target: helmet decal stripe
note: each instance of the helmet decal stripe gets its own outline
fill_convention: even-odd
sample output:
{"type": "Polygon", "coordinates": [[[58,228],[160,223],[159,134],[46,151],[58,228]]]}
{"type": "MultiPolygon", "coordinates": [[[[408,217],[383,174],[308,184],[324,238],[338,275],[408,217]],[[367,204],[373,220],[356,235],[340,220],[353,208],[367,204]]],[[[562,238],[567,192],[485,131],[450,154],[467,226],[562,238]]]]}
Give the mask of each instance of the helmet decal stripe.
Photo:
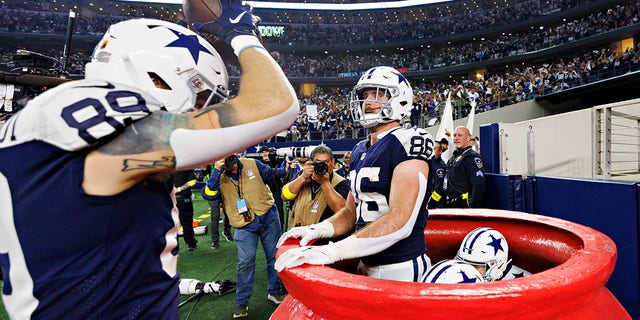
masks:
{"type": "MultiPolygon", "coordinates": [[[[440,268],[440,271],[439,269],[434,277],[433,276],[434,281],[444,274],[448,268],[449,269],[452,266],[450,265],[444,265],[444,267],[440,268]]],[[[432,272],[430,271],[427,276],[432,272]]],[[[437,269],[435,268],[431,269],[433,270],[437,269]]]]}
{"type": "Polygon", "coordinates": [[[468,237],[467,242],[465,242],[464,250],[471,254],[472,249],[475,243],[481,235],[489,230],[489,228],[481,228],[476,230],[475,234],[471,235],[473,236],[468,237]]]}

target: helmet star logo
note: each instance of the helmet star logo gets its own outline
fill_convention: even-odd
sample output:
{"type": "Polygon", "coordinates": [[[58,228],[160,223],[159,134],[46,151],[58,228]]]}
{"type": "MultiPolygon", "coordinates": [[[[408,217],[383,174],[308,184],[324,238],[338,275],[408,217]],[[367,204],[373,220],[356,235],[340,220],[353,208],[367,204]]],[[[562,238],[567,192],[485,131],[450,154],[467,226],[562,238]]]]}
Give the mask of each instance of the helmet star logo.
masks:
{"type": "Polygon", "coordinates": [[[394,72],[392,72],[398,76],[399,80],[398,84],[403,83],[401,82],[406,82],[408,86],[408,82],[406,78],[403,74],[398,72],[399,73],[394,72]]]}
{"type": "Polygon", "coordinates": [[[195,64],[197,64],[199,59],[199,55],[201,51],[213,55],[210,51],[199,42],[196,35],[186,35],[178,31],[168,28],[171,31],[179,38],[166,45],[166,47],[171,47],[184,48],[188,50],[194,60],[195,64]]]}
{"type": "Polygon", "coordinates": [[[504,249],[501,244],[501,239],[499,238],[494,238],[494,236],[492,235],[490,235],[492,241],[488,243],[488,245],[494,248],[494,254],[498,254],[496,253],[501,250],[504,251],[504,249]]]}
{"type": "Polygon", "coordinates": [[[460,273],[462,276],[463,280],[458,283],[476,283],[477,281],[478,280],[474,277],[468,277],[464,271],[460,271],[460,273]]]}

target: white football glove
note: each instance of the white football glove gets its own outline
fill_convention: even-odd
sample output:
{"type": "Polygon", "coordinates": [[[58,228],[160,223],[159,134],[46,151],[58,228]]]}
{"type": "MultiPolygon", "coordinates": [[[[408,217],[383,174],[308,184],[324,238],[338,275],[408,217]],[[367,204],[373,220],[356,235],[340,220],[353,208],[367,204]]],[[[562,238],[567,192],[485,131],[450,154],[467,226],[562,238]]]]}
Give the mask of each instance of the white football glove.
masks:
{"type": "Polygon", "coordinates": [[[321,238],[325,238],[332,237],[334,233],[334,229],[333,224],[327,221],[322,221],[324,222],[303,227],[295,227],[284,233],[279,239],[276,246],[279,248],[287,239],[294,239],[301,238],[300,242],[300,246],[306,246],[310,241],[321,238]]]}
{"type": "Polygon", "coordinates": [[[318,265],[330,264],[336,261],[329,252],[329,245],[325,245],[321,246],[308,246],[290,249],[279,256],[275,263],[275,269],[279,272],[286,268],[290,268],[305,264],[303,263],[318,265]]]}

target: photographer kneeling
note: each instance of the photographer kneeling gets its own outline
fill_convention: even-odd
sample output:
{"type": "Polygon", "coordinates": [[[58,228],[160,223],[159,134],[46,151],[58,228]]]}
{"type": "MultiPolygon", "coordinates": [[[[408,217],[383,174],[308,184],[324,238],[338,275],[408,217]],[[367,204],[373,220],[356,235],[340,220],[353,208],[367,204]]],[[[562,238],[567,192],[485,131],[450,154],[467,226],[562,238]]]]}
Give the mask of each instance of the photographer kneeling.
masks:
{"type": "Polygon", "coordinates": [[[311,160],[306,162],[300,175],[285,185],[282,190],[282,199],[286,201],[294,201],[288,222],[287,230],[299,226],[305,226],[317,223],[331,216],[345,205],[345,200],[349,192],[349,182],[339,175],[333,172],[335,161],[332,150],[326,146],[322,145],[314,148],[310,155],[311,160]]]}

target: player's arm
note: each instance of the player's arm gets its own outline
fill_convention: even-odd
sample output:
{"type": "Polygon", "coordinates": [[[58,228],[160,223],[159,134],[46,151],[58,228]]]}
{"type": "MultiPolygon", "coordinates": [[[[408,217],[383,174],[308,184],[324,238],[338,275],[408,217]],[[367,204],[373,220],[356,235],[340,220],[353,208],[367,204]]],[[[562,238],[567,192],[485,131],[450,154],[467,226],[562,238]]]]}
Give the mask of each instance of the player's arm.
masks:
{"type": "Polygon", "coordinates": [[[421,160],[408,160],[401,163],[394,169],[389,196],[389,212],[345,239],[329,245],[327,249],[328,255],[333,261],[337,261],[371,255],[382,251],[410,235],[421,208],[425,205],[424,201],[427,190],[427,180],[429,169],[428,164],[421,160]]]}
{"type": "Polygon", "coordinates": [[[358,231],[355,235],[359,238],[374,238],[379,237],[389,243],[387,247],[400,240],[405,238],[410,234],[420,209],[420,207],[424,205],[423,200],[425,196],[427,179],[429,170],[427,162],[420,160],[409,160],[401,163],[394,169],[389,196],[389,212],[375,221],[358,231]],[[424,191],[421,184],[424,178],[424,191]]]}
{"type": "Polygon", "coordinates": [[[352,193],[349,192],[343,208],[337,211],[334,215],[324,221],[330,222],[333,225],[334,231],[333,237],[340,237],[353,231],[355,227],[356,217],[356,209],[355,200],[352,193]]]}
{"type": "MultiPolygon", "coordinates": [[[[274,266],[276,270],[280,271],[306,263],[313,264],[329,264],[337,261],[371,255],[382,251],[410,235],[420,210],[427,191],[428,164],[420,160],[408,160],[397,166],[393,174],[389,202],[390,211],[386,214],[349,237],[334,243],[330,242],[329,245],[305,247],[290,249],[279,256],[274,266]]],[[[335,228],[334,236],[340,235],[345,229],[347,225],[343,219],[348,215],[347,205],[335,215],[319,224],[330,223],[335,228]]],[[[346,201],[348,205],[353,199],[351,193],[346,201]]]]}
{"type": "Polygon", "coordinates": [[[181,169],[193,168],[211,162],[232,152],[261,141],[288,126],[297,117],[298,107],[297,100],[291,86],[278,66],[269,54],[260,49],[250,48],[242,51],[239,58],[243,71],[240,81],[240,94],[235,98],[190,114],[179,115],[162,112],[157,112],[131,125],[118,137],[90,154],[85,165],[85,178],[83,185],[87,193],[97,195],[112,195],[127,189],[153,174],[173,172],[176,168],[181,169]]]}
{"type": "Polygon", "coordinates": [[[295,227],[282,234],[276,245],[279,248],[287,239],[300,239],[300,246],[305,246],[311,241],[321,238],[326,238],[339,237],[352,232],[355,226],[356,217],[355,204],[355,200],[350,192],[346,200],[346,205],[332,216],[329,218],[319,223],[308,226],[299,227],[295,227]]]}
{"type": "Polygon", "coordinates": [[[331,182],[328,178],[323,180],[322,185],[323,191],[329,207],[333,212],[336,212],[345,206],[346,200],[334,187],[331,182]]]}

